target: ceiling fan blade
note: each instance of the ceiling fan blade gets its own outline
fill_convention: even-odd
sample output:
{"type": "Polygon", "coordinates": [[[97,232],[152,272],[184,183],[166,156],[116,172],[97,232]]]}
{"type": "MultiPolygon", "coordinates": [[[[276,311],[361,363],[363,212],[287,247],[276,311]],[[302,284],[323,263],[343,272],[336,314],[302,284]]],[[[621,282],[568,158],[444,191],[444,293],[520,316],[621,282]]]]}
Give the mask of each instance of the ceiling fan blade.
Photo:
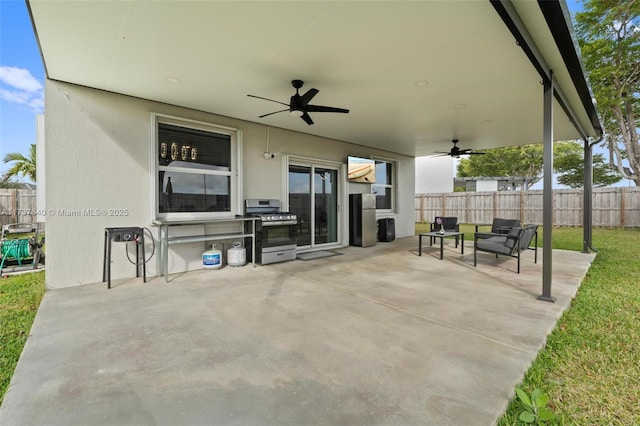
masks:
{"type": "Polygon", "coordinates": [[[281,104],[287,106],[289,106],[290,105],[279,101],[274,100],[262,97],[253,95],[248,95],[246,96],[255,98],[269,101],[281,104]]]}
{"type": "Polygon", "coordinates": [[[300,117],[309,125],[315,124],[314,123],[310,116],[309,116],[307,112],[304,112],[302,116],[300,117]]]}
{"type": "Polygon", "coordinates": [[[301,96],[302,105],[305,106],[310,102],[313,97],[319,92],[317,89],[313,88],[308,90],[305,94],[301,96]]]}
{"type": "Polygon", "coordinates": [[[458,151],[458,155],[482,155],[486,153],[478,151],[474,151],[471,149],[461,149],[458,151]]]}
{"type": "Polygon", "coordinates": [[[316,105],[307,105],[305,108],[306,111],[311,112],[323,112],[344,113],[349,113],[349,110],[347,109],[332,107],[316,105]]]}
{"type": "Polygon", "coordinates": [[[428,156],[431,157],[435,157],[448,156],[451,154],[449,153],[441,152],[434,155],[428,156]]]}
{"type": "Polygon", "coordinates": [[[289,111],[289,108],[288,108],[286,109],[285,109],[277,111],[262,115],[261,115],[257,118],[262,118],[268,116],[282,112],[289,111]]]}
{"type": "Polygon", "coordinates": [[[260,115],[259,118],[263,118],[275,114],[282,112],[289,111],[295,116],[299,116],[309,125],[315,124],[309,114],[311,112],[349,113],[348,109],[325,106],[317,105],[307,105],[319,92],[319,89],[312,88],[308,90],[302,95],[299,94],[299,89],[303,87],[304,82],[301,80],[292,80],[291,82],[292,86],[296,89],[296,93],[290,98],[290,102],[288,104],[283,102],[255,95],[247,95],[247,96],[280,104],[285,106],[288,108],[282,110],[260,115]]]}

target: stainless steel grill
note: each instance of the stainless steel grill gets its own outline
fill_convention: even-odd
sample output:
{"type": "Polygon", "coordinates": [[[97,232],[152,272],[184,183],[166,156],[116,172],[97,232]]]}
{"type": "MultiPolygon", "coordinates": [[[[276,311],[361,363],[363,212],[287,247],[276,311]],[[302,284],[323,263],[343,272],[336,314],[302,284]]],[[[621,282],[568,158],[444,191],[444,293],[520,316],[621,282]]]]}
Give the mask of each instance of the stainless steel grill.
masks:
{"type": "Polygon", "coordinates": [[[249,215],[254,215],[261,218],[262,226],[297,225],[297,214],[290,212],[281,212],[280,209],[281,204],[280,200],[272,199],[268,199],[264,200],[260,199],[247,199],[245,202],[245,213],[249,215]]]}
{"type": "Polygon", "coordinates": [[[256,236],[255,240],[256,248],[256,263],[264,264],[274,263],[289,260],[294,260],[296,256],[298,217],[294,212],[280,212],[281,204],[279,200],[271,199],[247,199],[245,202],[245,214],[259,217],[261,219],[256,224],[256,236]]]}
{"type": "Polygon", "coordinates": [[[268,226],[291,225],[297,225],[297,217],[294,213],[286,212],[281,212],[277,214],[263,214],[259,215],[261,218],[262,226],[268,226]]]}

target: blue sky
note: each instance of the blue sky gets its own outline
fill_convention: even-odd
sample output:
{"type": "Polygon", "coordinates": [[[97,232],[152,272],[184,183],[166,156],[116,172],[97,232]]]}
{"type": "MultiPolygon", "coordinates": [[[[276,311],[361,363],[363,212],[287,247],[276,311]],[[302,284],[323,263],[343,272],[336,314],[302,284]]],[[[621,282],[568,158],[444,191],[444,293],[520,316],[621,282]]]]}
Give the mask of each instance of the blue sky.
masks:
{"type": "MultiPolygon", "coordinates": [[[[36,142],[35,115],[44,111],[44,97],[43,88],[45,75],[44,69],[24,0],[0,0],[0,161],[8,152],[15,152],[28,153],[29,145],[36,142]]],[[[3,173],[10,165],[0,162],[0,169],[3,173]]]]}
{"type": "MultiPolygon", "coordinates": [[[[29,145],[36,142],[35,115],[44,112],[44,98],[43,89],[45,74],[39,50],[24,0],[0,0],[0,160],[9,152],[28,153],[29,145]]],[[[580,0],[568,0],[567,5],[573,14],[583,8],[580,0]]],[[[0,162],[0,174],[11,166],[0,162]]]]}

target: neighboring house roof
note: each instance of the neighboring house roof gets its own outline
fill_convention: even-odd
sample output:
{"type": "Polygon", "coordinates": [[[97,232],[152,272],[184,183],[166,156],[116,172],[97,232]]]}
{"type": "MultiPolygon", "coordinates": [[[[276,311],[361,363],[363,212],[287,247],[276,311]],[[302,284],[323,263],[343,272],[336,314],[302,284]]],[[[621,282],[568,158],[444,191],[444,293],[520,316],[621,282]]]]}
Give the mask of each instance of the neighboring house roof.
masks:
{"type": "Polygon", "coordinates": [[[18,189],[28,189],[33,190],[37,189],[36,184],[28,183],[22,183],[20,188],[18,189]]]}
{"type": "Polygon", "coordinates": [[[573,38],[573,32],[564,1],[496,0],[492,1],[322,2],[112,2],[59,2],[27,0],[48,78],[195,109],[415,156],[430,155],[437,151],[448,151],[453,138],[460,139],[460,147],[478,149],[542,142],[543,91],[540,76],[552,70],[559,93],[554,114],[554,140],[600,135],[602,131],[573,38]],[[245,96],[251,94],[287,103],[294,92],[290,80],[304,79],[303,92],[313,87],[320,91],[312,103],[351,109],[349,114],[312,113],[315,123],[312,127],[284,112],[259,119],[257,116],[282,109],[283,105],[245,96]]]}
{"type": "Polygon", "coordinates": [[[479,182],[484,182],[484,185],[491,184],[495,185],[495,190],[504,190],[513,189],[517,187],[526,188],[531,179],[526,177],[456,177],[454,180],[454,188],[464,188],[468,191],[475,191],[479,182]]]}
{"type": "Polygon", "coordinates": [[[37,189],[36,184],[23,182],[12,182],[3,187],[9,189],[32,190],[36,190],[37,189]]]}

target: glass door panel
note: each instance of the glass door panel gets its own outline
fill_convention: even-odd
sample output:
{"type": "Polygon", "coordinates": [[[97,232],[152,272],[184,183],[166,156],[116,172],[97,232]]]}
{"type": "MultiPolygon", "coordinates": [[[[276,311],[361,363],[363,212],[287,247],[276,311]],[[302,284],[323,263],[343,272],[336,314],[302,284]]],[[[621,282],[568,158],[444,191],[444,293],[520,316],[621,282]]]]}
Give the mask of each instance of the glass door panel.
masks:
{"type": "Polygon", "coordinates": [[[314,210],[315,214],[314,227],[315,244],[332,243],[337,241],[337,174],[337,170],[317,168],[314,168],[314,183],[315,203],[314,210]]]}
{"type": "Polygon", "coordinates": [[[313,165],[289,165],[289,210],[297,214],[298,218],[298,246],[314,247],[320,245],[338,242],[338,170],[324,167],[317,167],[313,165]]]}
{"type": "Polygon", "coordinates": [[[311,167],[290,165],[289,170],[289,211],[295,213],[298,217],[298,246],[309,246],[312,244],[311,225],[312,221],[311,212],[311,167]]]}

